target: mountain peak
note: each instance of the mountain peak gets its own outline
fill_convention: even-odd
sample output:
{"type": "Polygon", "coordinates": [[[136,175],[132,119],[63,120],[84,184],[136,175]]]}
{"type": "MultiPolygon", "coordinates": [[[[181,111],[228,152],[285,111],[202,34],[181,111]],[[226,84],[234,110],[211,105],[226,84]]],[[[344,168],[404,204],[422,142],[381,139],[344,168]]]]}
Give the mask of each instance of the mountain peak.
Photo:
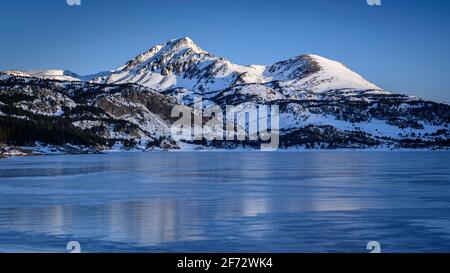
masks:
{"type": "Polygon", "coordinates": [[[169,41],[164,44],[154,46],[147,51],[139,55],[133,59],[127,62],[125,66],[118,69],[127,71],[135,68],[143,64],[154,61],[159,58],[166,56],[174,56],[178,55],[183,52],[190,51],[190,53],[199,54],[209,54],[194,43],[192,39],[188,37],[184,37],[177,39],[173,39],[169,41]]]}
{"type": "Polygon", "coordinates": [[[193,40],[189,37],[181,37],[183,38],[173,39],[169,42],[175,43],[174,44],[178,43],[187,44],[195,44],[193,40]]]}
{"type": "Polygon", "coordinates": [[[198,53],[207,53],[207,52],[200,48],[191,38],[187,37],[181,37],[183,38],[175,39],[171,40],[165,44],[166,49],[167,48],[174,49],[180,49],[187,48],[192,50],[193,52],[198,53]]]}

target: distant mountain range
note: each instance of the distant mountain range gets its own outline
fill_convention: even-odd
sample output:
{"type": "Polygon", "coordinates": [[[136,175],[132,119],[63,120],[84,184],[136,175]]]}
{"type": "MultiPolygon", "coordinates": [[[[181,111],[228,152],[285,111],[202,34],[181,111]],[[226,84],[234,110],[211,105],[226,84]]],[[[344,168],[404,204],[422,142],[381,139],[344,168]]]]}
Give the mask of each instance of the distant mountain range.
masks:
{"type": "Polygon", "coordinates": [[[182,38],[155,46],[115,70],[84,76],[69,71],[57,70],[35,71],[5,71],[0,73],[0,142],[4,154],[36,152],[44,153],[101,151],[115,149],[214,149],[218,148],[227,149],[255,148],[258,144],[251,141],[218,142],[200,141],[188,143],[172,139],[169,128],[174,120],[169,116],[174,105],[181,104],[191,107],[196,96],[221,106],[251,103],[275,105],[280,106],[280,149],[448,149],[450,145],[450,105],[428,101],[415,97],[389,93],[368,81],[342,64],[316,55],[303,55],[267,66],[257,65],[244,66],[235,64],[224,58],[217,57],[202,49],[189,38],[182,38]]]}

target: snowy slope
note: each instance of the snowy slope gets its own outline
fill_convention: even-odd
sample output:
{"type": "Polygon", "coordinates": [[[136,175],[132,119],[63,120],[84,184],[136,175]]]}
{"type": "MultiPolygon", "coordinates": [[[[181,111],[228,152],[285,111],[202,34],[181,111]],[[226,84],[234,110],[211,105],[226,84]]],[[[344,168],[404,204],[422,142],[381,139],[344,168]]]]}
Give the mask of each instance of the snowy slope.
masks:
{"type": "Polygon", "coordinates": [[[303,90],[311,92],[320,93],[332,90],[371,90],[379,92],[383,92],[381,88],[368,81],[341,63],[316,55],[304,55],[284,61],[268,67],[265,75],[270,77],[274,80],[279,81],[281,86],[290,89],[303,90]]]}
{"type": "Polygon", "coordinates": [[[82,81],[83,77],[76,74],[68,70],[46,70],[24,71],[17,71],[11,70],[13,71],[4,71],[5,74],[8,74],[13,76],[30,77],[45,79],[53,80],[68,81],[82,81]]]}

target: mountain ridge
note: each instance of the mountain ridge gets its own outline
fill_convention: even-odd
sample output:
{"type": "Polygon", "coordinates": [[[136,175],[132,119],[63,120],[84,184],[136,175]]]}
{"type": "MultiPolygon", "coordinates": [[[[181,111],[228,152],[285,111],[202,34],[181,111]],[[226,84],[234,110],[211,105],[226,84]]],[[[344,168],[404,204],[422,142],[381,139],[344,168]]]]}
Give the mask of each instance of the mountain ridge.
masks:
{"type": "Polygon", "coordinates": [[[387,92],[364,78],[341,63],[313,54],[300,55],[271,65],[237,65],[222,57],[217,57],[204,50],[188,38],[180,38],[153,47],[130,60],[117,69],[86,76],[81,76],[66,70],[49,70],[29,72],[9,71],[0,73],[0,142],[7,146],[33,147],[34,151],[49,151],[41,147],[50,145],[52,151],[74,151],[74,145],[82,151],[173,149],[237,149],[258,147],[259,142],[245,141],[181,141],[173,139],[169,129],[174,121],[170,116],[171,108],[179,104],[192,107],[196,97],[202,98],[206,105],[217,105],[224,109],[229,105],[238,106],[243,114],[250,105],[259,104],[280,106],[280,149],[448,149],[450,145],[450,106],[409,96],[387,92]]]}
{"type": "MultiPolygon", "coordinates": [[[[342,87],[351,88],[382,90],[345,66],[341,63],[313,54],[306,54],[298,56],[269,65],[237,65],[225,58],[215,56],[201,48],[188,37],[183,38],[170,40],[164,44],[154,46],[147,51],[138,55],[127,62],[122,66],[110,71],[106,71],[90,75],[82,76],[67,70],[48,70],[49,72],[60,71],[68,78],[63,78],[59,75],[52,73],[31,73],[24,71],[14,71],[18,75],[27,75],[40,78],[62,80],[75,80],[99,83],[135,83],[162,91],[175,88],[183,88],[209,92],[217,90],[222,90],[237,83],[253,84],[257,83],[264,84],[275,81],[290,81],[290,85],[300,84],[302,88],[308,88],[315,89],[307,84],[307,79],[303,82],[291,82],[298,79],[304,71],[325,72],[329,74],[317,80],[323,82],[340,81],[332,76],[344,77],[342,87]],[[222,80],[222,83],[211,84],[210,79],[211,74],[217,74],[216,82],[222,80]],[[203,68],[208,68],[206,75],[198,75],[203,68]]],[[[327,87],[320,87],[313,91],[322,92],[328,91],[327,87]]],[[[316,81],[315,86],[320,84],[316,81]]]]}

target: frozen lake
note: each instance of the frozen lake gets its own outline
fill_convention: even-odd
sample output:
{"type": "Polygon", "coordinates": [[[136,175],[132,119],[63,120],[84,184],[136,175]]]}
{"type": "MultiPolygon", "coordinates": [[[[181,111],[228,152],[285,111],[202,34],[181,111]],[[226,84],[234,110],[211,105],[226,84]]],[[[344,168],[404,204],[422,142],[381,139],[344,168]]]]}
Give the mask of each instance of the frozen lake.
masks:
{"type": "Polygon", "coordinates": [[[83,252],[368,252],[365,247],[369,241],[380,241],[383,252],[450,252],[450,152],[308,152],[290,153],[230,152],[162,153],[123,153],[100,155],[59,156],[12,158],[0,160],[0,251],[25,252],[68,252],[65,245],[72,240],[80,242],[83,252]]]}

